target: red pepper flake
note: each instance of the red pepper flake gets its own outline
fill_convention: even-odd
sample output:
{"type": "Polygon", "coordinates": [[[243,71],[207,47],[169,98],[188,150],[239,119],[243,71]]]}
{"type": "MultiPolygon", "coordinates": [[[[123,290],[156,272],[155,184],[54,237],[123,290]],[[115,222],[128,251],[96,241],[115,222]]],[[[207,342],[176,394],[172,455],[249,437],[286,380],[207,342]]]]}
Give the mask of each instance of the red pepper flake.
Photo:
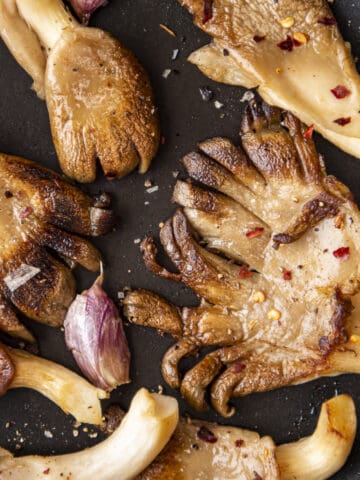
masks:
{"type": "Polygon", "coordinates": [[[334,124],[335,123],[341,126],[344,126],[350,123],[351,121],[351,117],[341,117],[339,118],[334,120],[334,124]]]}
{"type": "Polygon", "coordinates": [[[338,24],[337,23],[336,19],[333,17],[324,17],[317,20],[317,23],[329,26],[334,25],[338,24]]]}
{"type": "Polygon", "coordinates": [[[208,22],[213,16],[213,0],[203,0],[203,16],[202,23],[204,24],[208,22]]]}
{"type": "Polygon", "coordinates": [[[250,278],[252,277],[254,273],[250,270],[249,269],[246,265],[242,265],[240,268],[238,275],[238,278],[244,279],[245,278],[250,278]]]}
{"type": "Polygon", "coordinates": [[[256,471],[253,471],[254,477],[254,479],[252,480],[263,480],[263,476],[262,478],[256,471]]]}
{"type": "Polygon", "coordinates": [[[312,137],[314,130],[314,126],[313,124],[311,125],[306,129],[304,133],[304,137],[306,140],[310,140],[312,137]]]}
{"type": "Polygon", "coordinates": [[[25,207],[21,210],[19,215],[20,219],[25,219],[30,216],[33,212],[33,211],[32,207],[28,206],[26,207],[25,207]]]}
{"type": "Polygon", "coordinates": [[[217,438],[211,430],[204,426],[201,426],[197,433],[198,438],[206,442],[211,443],[215,443],[217,442],[217,438]]]}
{"type": "Polygon", "coordinates": [[[287,281],[290,281],[292,278],[292,271],[284,269],[283,272],[283,279],[287,281]]]}
{"type": "Polygon", "coordinates": [[[350,252],[350,248],[348,247],[341,247],[334,251],[333,250],[333,254],[335,258],[339,259],[343,259],[345,260],[349,258],[350,252]]]}
{"type": "Polygon", "coordinates": [[[11,191],[7,190],[4,192],[5,198],[6,198],[8,199],[13,197],[13,195],[11,191]]]}
{"type": "Polygon", "coordinates": [[[264,230],[264,228],[262,227],[256,227],[256,228],[246,233],[246,237],[250,239],[252,239],[261,236],[264,230]]]}
{"type": "Polygon", "coordinates": [[[236,441],[234,442],[236,447],[240,447],[244,444],[244,440],[240,439],[236,439],[238,440],[234,440],[236,441]]]}
{"type": "Polygon", "coordinates": [[[44,476],[45,475],[48,475],[50,472],[50,468],[47,468],[47,469],[43,471],[44,476]]]}
{"type": "Polygon", "coordinates": [[[256,43],[259,43],[263,41],[264,39],[265,41],[266,36],[255,35],[254,34],[253,39],[256,43]]]}
{"type": "Polygon", "coordinates": [[[278,43],[277,45],[280,49],[291,52],[293,49],[294,43],[293,38],[289,35],[288,34],[286,40],[284,40],[278,43]]]}
{"type": "Polygon", "coordinates": [[[335,88],[331,89],[332,94],[338,99],[342,99],[350,95],[351,93],[351,91],[346,87],[342,85],[337,85],[335,88]]]}
{"type": "Polygon", "coordinates": [[[242,372],[246,367],[246,365],[242,363],[236,362],[233,367],[232,372],[236,374],[242,372]]]}

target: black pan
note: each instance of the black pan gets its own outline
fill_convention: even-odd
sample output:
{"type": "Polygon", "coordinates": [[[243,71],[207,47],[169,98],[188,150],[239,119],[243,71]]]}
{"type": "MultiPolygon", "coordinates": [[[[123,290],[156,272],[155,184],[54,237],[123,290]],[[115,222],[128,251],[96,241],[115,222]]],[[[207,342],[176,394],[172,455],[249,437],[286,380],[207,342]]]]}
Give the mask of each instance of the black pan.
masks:
{"type": "MultiPolygon", "coordinates": [[[[236,140],[244,104],[240,102],[244,90],[211,82],[186,60],[189,53],[207,42],[207,36],[194,27],[190,15],[174,0],[111,0],[108,6],[93,16],[91,23],[109,31],[135,52],[150,74],[156,92],[165,142],[147,175],[141,176],[135,172],[124,179],[108,182],[102,178],[84,189],[91,192],[106,190],[112,194],[119,222],[117,231],[95,242],[102,250],[106,263],[106,289],[115,298],[119,290],[126,286],[147,288],[159,293],[179,305],[196,305],[196,298],[188,289],[172,282],[156,278],[145,269],[135,240],[149,234],[158,235],[158,223],[167,219],[175,209],[170,200],[174,182],[173,171],[180,171],[180,177],[185,175],[178,159],[195,146],[196,141],[217,135],[227,136],[236,140]],[[214,98],[225,105],[218,111],[212,102],[203,102],[198,87],[209,86],[214,93],[214,98]],[[147,178],[160,187],[157,193],[148,194],[144,185],[147,178]],[[176,33],[176,37],[171,36],[160,28],[159,23],[167,25],[176,33]],[[170,60],[174,49],[179,49],[179,57],[174,61],[170,60]],[[173,70],[165,80],[161,74],[168,68],[173,70]]],[[[226,422],[271,435],[277,443],[293,441],[313,431],[321,403],[339,392],[352,394],[360,414],[360,376],[345,375],[336,378],[322,379],[307,384],[249,396],[236,401],[237,414],[226,422]]],[[[22,455],[31,453],[46,454],[71,452],[95,444],[102,437],[90,438],[89,433],[97,431],[92,427],[85,433],[81,426],[78,437],[74,437],[74,420],[40,395],[30,390],[14,390],[7,393],[0,401],[0,445],[22,455]]],[[[30,89],[31,81],[10,55],[4,45],[0,42],[0,151],[23,156],[59,171],[50,133],[46,108],[30,89]]],[[[104,405],[115,402],[127,409],[134,393],[141,385],[157,391],[158,385],[163,385],[165,393],[176,395],[180,402],[181,412],[195,415],[177,393],[165,386],[160,373],[160,360],[172,341],[149,329],[126,325],[126,330],[132,353],[131,377],[132,383],[118,389],[104,405]]],[[[348,186],[360,202],[360,161],[345,154],[315,134],[316,145],[325,158],[328,172],[337,176],[348,186]]],[[[38,338],[41,355],[77,371],[72,355],[66,350],[62,331],[26,321],[38,338]]],[[[336,0],[332,6],[345,39],[351,42],[354,56],[360,56],[360,0],[336,0]]],[[[360,439],[357,438],[347,465],[332,479],[341,480],[355,480],[360,477],[360,439]]],[[[79,281],[79,289],[89,287],[95,276],[77,268],[76,275],[79,281]]],[[[202,418],[225,423],[223,419],[211,411],[202,418]]],[[[308,89],[311,97],[311,86],[303,86],[308,89]]]]}

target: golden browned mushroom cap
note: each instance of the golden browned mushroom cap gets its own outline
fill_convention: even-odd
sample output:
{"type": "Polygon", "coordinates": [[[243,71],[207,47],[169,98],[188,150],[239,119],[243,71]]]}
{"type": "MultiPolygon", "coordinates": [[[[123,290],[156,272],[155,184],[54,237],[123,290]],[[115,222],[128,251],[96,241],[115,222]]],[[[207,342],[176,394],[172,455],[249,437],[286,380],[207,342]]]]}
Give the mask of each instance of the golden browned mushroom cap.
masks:
{"type": "Polygon", "coordinates": [[[303,136],[306,129],[293,115],[254,101],[247,108],[241,131],[243,149],[222,138],[211,139],[200,144],[199,151],[186,155],[183,161],[192,178],[210,187],[213,191],[178,180],[174,193],[174,200],[182,206],[160,231],[160,238],[164,249],[178,270],[175,274],[167,271],[156,262],[156,252],[152,239],[146,239],[142,245],[146,265],[156,274],[179,281],[192,288],[202,301],[199,307],[179,310],[169,307],[166,301],[148,292],[134,291],[125,298],[125,313],[133,323],[148,325],[169,333],[179,341],[163,357],[162,372],[167,383],[180,391],[196,410],[206,409],[206,387],[211,386],[211,403],[222,415],[231,415],[234,410],[227,405],[230,398],[284,386],[326,374],[360,371],[356,342],[356,319],[350,316],[352,309],[351,296],[358,293],[360,286],[360,215],[349,190],[334,177],[328,176],[311,140],[303,136]],[[178,371],[178,364],[184,356],[196,353],[204,346],[220,347],[206,355],[181,378],[178,371]]]}
{"type": "Polygon", "coordinates": [[[96,236],[104,234],[113,228],[114,221],[113,212],[109,208],[110,198],[104,194],[98,198],[92,198],[54,172],[30,161],[0,153],[0,196],[1,200],[0,221],[0,329],[12,335],[29,340],[33,339],[29,331],[18,321],[11,304],[28,317],[55,327],[61,325],[68,307],[75,296],[75,282],[69,267],[50,252],[55,252],[69,263],[78,263],[88,269],[95,271],[99,269],[100,255],[90,242],[77,235],[96,236]]]}
{"type": "Polygon", "coordinates": [[[250,2],[245,0],[179,0],[194,16],[195,24],[213,37],[212,43],[190,54],[189,60],[200,68],[210,78],[224,83],[258,89],[261,96],[269,103],[290,111],[308,125],[314,124],[315,128],[326,138],[345,151],[360,158],[360,117],[358,112],[360,103],[360,78],[351,55],[350,49],[341,36],[335,20],[326,0],[297,0],[291,1],[255,0],[250,2]]]}
{"type": "Polygon", "coordinates": [[[107,33],[94,28],[78,27],[65,32],[55,46],[48,58],[45,82],[46,99],[54,142],[62,169],[68,176],[82,182],[92,182],[96,176],[96,159],[98,158],[105,174],[109,178],[122,177],[138,166],[141,173],[146,172],[156,152],[159,141],[159,130],[152,90],[146,73],[132,53],[107,33]]]}
{"type": "Polygon", "coordinates": [[[214,479],[239,480],[326,480],[343,466],[351,450],[355,436],[357,419],[353,400],[348,395],[341,395],[323,403],[317,426],[313,434],[298,441],[276,447],[270,437],[260,437],[257,433],[231,426],[225,426],[207,422],[194,420],[190,421],[181,420],[173,436],[165,448],[148,468],[136,480],[199,480],[214,479]]]}
{"type": "Polygon", "coordinates": [[[81,182],[93,182],[96,177],[96,163],[98,159],[107,178],[122,177],[138,166],[141,173],[145,173],[159,146],[159,124],[152,90],[148,76],[134,55],[109,34],[97,29],[80,26],[59,0],[14,0],[11,4],[11,16],[8,9],[0,8],[0,33],[19,62],[34,78],[34,86],[42,97],[44,91],[49,114],[53,139],[62,169],[69,177],[81,182]],[[46,71],[41,78],[42,66],[37,54],[43,44],[47,56],[46,71]],[[26,25],[32,27],[31,32],[26,25]]]}

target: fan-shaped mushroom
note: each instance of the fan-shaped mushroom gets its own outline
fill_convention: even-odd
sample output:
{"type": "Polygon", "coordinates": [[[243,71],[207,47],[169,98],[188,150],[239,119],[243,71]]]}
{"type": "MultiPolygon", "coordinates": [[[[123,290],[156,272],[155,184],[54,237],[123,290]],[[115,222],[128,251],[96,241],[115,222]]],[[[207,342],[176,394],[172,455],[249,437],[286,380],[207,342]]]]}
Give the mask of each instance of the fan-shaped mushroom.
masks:
{"type": "Polygon", "coordinates": [[[98,158],[107,178],[123,177],[138,165],[141,173],[147,170],[159,144],[159,127],[151,86],[146,73],[133,54],[110,35],[98,29],[81,26],[59,0],[7,0],[0,6],[0,34],[17,60],[34,79],[34,86],[40,97],[45,94],[54,142],[62,170],[70,177],[80,182],[93,182],[96,176],[96,161],[98,158]],[[44,47],[45,55],[40,51],[44,47]]]}
{"type": "Polygon", "coordinates": [[[276,446],[270,437],[260,437],[257,433],[231,426],[225,426],[207,422],[194,420],[189,421],[181,420],[173,436],[165,448],[149,467],[136,479],[141,480],[161,480],[165,478],[175,480],[203,480],[207,479],[250,480],[326,480],[343,466],[350,452],[355,437],[357,420],[353,400],[347,395],[341,395],[323,403],[316,428],[312,435],[292,443],[276,446]]]}
{"type": "Polygon", "coordinates": [[[157,263],[155,247],[151,239],[146,239],[142,245],[146,266],[156,274],[182,282],[194,290],[202,300],[198,307],[179,310],[169,306],[166,301],[148,292],[134,291],[125,297],[125,313],[132,322],[155,327],[174,336],[178,341],[163,357],[162,374],[169,385],[178,388],[195,409],[202,410],[206,407],[205,395],[207,386],[211,386],[211,403],[223,415],[232,415],[233,409],[228,406],[229,398],[300,382],[320,375],[360,371],[356,330],[358,321],[350,316],[352,309],[351,296],[358,293],[360,286],[359,255],[360,214],[348,189],[334,177],[328,176],[311,140],[305,135],[306,129],[293,115],[253,101],[247,109],[241,131],[243,150],[222,137],[199,143],[199,151],[188,154],[183,161],[192,178],[210,187],[211,191],[187,182],[177,181],[174,193],[174,200],[182,206],[160,231],[162,246],[180,273],[170,273],[157,263]],[[195,354],[204,346],[218,346],[203,358],[180,379],[178,365],[183,356],[195,354]]]}
{"type": "Polygon", "coordinates": [[[360,158],[360,117],[359,113],[360,97],[360,78],[352,58],[349,45],[345,43],[338,29],[336,21],[326,0],[298,0],[290,1],[256,0],[251,2],[243,0],[179,0],[194,16],[195,24],[213,37],[213,42],[190,55],[189,60],[196,65],[210,78],[224,83],[258,89],[261,96],[269,103],[290,111],[308,125],[313,125],[323,136],[348,153],[360,158]]]}
{"type": "Polygon", "coordinates": [[[1,199],[0,224],[0,329],[10,334],[30,341],[34,340],[31,333],[19,322],[11,305],[13,305],[24,314],[33,319],[52,326],[62,325],[67,309],[75,295],[75,281],[69,267],[49,252],[53,251],[72,264],[77,263],[94,272],[99,269],[100,253],[89,241],[77,235],[98,236],[112,230],[114,223],[113,211],[109,208],[110,199],[106,193],[97,198],[92,198],[54,172],[30,161],[0,153],[0,195],[1,199]]]}

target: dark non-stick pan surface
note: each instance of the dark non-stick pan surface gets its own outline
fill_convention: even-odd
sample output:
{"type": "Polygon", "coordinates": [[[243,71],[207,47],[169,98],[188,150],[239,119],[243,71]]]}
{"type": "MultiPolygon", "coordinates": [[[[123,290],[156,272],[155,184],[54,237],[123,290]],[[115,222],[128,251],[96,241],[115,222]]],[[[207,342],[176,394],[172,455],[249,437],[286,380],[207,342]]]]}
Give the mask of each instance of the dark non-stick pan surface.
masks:
{"type": "MultiPolygon", "coordinates": [[[[94,193],[105,190],[111,193],[119,220],[116,231],[95,242],[103,253],[105,261],[105,287],[115,300],[118,291],[126,287],[143,287],[157,292],[178,305],[195,305],[197,300],[193,293],[183,286],[157,278],[145,270],[136,240],[150,234],[157,236],[159,223],[166,220],[176,208],[170,201],[177,171],[180,179],[186,175],[178,160],[201,140],[215,135],[228,136],[236,141],[244,105],[240,100],[245,90],[215,83],[206,78],[193,66],[186,61],[188,54],[208,41],[208,37],[193,26],[191,16],[174,0],[113,0],[92,17],[91,24],[109,31],[134,51],[150,74],[157,95],[164,142],[148,173],[144,177],[135,172],[123,179],[109,182],[100,176],[97,182],[83,188],[94,193]],[[215,93],[211,102],[202,101],[198,88],[207,86],[215,93]],[[156,193],[148,194],[144,183],[147,179],[160,188],[156,193]],[[164,23],[177,34],[174,38],[159,27],[164,23]],[[217,100],[225,106],[216,109],[212,100],[217,100]],[[162,76],[165,69],[172,69],[167,79],[162,76]],[[171,59],[176,48],[180,51],[176,60],[171,59]]],[[[236,400],[237,413],[226,421],[212,411],[204,415],[196,415],[175,391],[166,387],[160,373],[160,360],[172,341],[149,329],[126,324],[126,331],[132,354],[131,375],[132,383],[119,388],[105,404],[116,403],[127,409],[133,395],[141,385],[155,391],[163,384],[165,393],[177,396],[182,412],[210,420],[244,427],[272,436],[277,443],[293,441],[313,432],[322,402],[339,393],[349,393],[354,397],[360,415],[360,376],[346,375],[250,396],[236,400]]],[[[103,437],[93,426],[74,426],[74,420],[41,395],[31,390],[10,390],[0,401],[0,445],[18,454],[49,454],[71,452],[95,444],[103,437]]],[[[28,158],[59,171],[49,128],[46,107],[30,89],[31,81],[10,55],[4,45],[0,42],[0,151],[28,158]]],[[[360,203],[360,161],[345,154],[316,134],[317,149],[324,155],[328,172],[337,176],[350,188],[360,203]]],[[[354,57],[360,56],[360,0],[336,0],[331,4],[345,40],[351,41],[354,57]]],[[[77,370],[71,355],[66,349],[62,331],[26,321],[38,338],[42,356],[77,370]]],[[[360,480],[360,440],[358,435],[348,463],[333,479],[342,480],[360,480]]],[[[78,268],[75,272],[79,290],[89,287],[95,276],[78,268]]],[[[303,85],[311,98],[311,85],[303,85]]]]}

